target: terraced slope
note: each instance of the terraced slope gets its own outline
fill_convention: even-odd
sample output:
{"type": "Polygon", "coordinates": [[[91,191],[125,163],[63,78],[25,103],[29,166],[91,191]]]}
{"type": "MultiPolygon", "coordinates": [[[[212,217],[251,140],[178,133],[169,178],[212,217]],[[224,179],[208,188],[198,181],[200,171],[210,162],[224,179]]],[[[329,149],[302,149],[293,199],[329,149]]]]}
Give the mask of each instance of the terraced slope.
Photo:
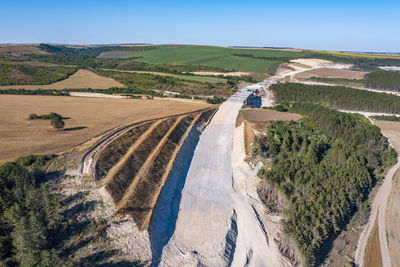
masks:
{"type": "Polygon", "coordinates": [[[188,117],[179,121],[168,135],[159,145],[161,145],[156,153],[156,156],[149,161],[147,165],[142,166],[145,170],[142,176],[137,178],[138,183],[133,187],[131,192],[127,191],[126,198],[119,205],[122,211],[131,215],[141,230],[147,228],[150,221],[151,215],[163,185],[166,179],[171,166],[179,149],[179,144],[189,127],[196,121],[199,115],[194,119],[188,117]]]}
{"type": "Polygon", "coordinates": [[[99,186],[104,186],[110,194],[118,211],[124,214],[129,214],[135,221],[140,230],[147,229],[155,206],[160,193],[182,143],[193,126],[203,128],[217,109],[215,109],[205,111],[171,118],[161,119],[159,121],[143,124],[130,129],[107,145],[97,158],[95,169],[99,186]]]}
{"type": "Polygon", "coordinates": [[[123,135],[116,138],[113,142],[109,144],[107,148],[101,151],[98,157],[98,162],[95,169],[97,179],[103,179],[111,168],[117,163],[121,160],[121,159],[127,152],[130,147],[149,127],[152,123],[148,123],[131,129],[123,135]]]}
{"type": "Polygon", "coordinates": [[[136,149],[128,158],[125,163],[115,174],[105,181],[106,187],[110,193],[115,203],[119,203],[124,194],[126,190],[131,184],[134,180],[141,168],[145,163],[150,154],[157,145],[158,144],[157,140],[160,140],[169,130],[176,120],[177,119],[173,118],[161,122],[141,143],[136,149]]]}

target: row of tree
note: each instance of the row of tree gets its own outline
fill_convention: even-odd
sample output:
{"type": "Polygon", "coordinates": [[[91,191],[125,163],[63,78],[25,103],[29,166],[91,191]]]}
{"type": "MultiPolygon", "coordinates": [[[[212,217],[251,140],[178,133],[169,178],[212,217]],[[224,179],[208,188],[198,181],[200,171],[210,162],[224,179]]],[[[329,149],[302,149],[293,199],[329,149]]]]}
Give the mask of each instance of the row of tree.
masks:
{"type": "Polygon", "coordinates": [[[373,112],[396,113],[400,113],[400,96],[392,95],[340,86],[307,85],[294,83],[279,83],[271,86],[272,91],[273,90],[278,101],[288,101],[303,102],[325,104],[329,106],[341,109],[373,112]]]}
{"type": "Polygon", "coordinates": [[[297,112],[302,114],[305,118],[297,122],[273,122],[267,130],[267,135],[256,139],[255,144],[255,151],[260,156],[273,159],[271,165],[261,170],[259,176],[265,179],[282,193],[288,200],[288,205],[285,210],[284,229],[293,237],[304,257],[306,265],[314,266],[322,262],[327,252],[323,248],[343,229],[355,212],[363,207],[368,194],[384,168],[394,163],[396,159],[396,153],[388,145],[386,138],[381,135],[379,128],[370,124],[368,120],[359,115],[343,113],[316,105],[308,104],[295,104],[290,108],[290,112],[297,112]]]}
{"type": "Polygon", "coordinates": [[[400,91],[400,72],[398,71],[375,70],[365,75],[365,83],[368,88],[380,89],[384,89],[396,91],[400,91]]]}

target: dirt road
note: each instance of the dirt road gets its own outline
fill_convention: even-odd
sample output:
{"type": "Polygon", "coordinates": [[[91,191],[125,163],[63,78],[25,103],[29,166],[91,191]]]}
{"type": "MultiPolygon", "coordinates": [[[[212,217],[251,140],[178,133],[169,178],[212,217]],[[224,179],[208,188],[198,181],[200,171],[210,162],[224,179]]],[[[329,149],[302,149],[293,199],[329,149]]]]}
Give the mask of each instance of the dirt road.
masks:
{"type": "Polygon", "coordinates": [[[363,263],[366,246],[374,224],[377,217],[378,219],[379,239],[380,243],[382,259],[382,265],[385,267],[389,267],[391,266],[386,230],[386,209],[389,196],[391,191],[392,185],[392,180],[394,175],[400,166],[400,157],[398,157],[398,161],[396,165],[393,166],[386,175],[382,184],[379,189],[371,206],[370,217],[361,234],[359,239],[355,253],[354,259],[357,266],[363,266],[363,263]]]}

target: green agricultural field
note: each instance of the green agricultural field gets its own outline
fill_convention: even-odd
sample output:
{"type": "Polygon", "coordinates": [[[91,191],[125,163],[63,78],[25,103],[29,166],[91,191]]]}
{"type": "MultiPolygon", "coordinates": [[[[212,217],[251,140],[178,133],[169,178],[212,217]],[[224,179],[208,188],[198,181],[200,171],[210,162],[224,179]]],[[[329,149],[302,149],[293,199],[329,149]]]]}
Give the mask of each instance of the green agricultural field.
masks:
{"type": "Polygon", "coordinates": [[[264,73],[275,73],[278,66],[282,63],[287,62],[291,59],[296,58],[303,57],[309,54],[308,52],[301,52],[277,50],[257,49],[247,49],[205,46],[177,46],[173,48],[160,46],[160,48],[146,51],[139,52],[124,56],[121,58],[133,58],[138,61],[149,63],[178,64],[187,64],[200,65],[221,68],[229,71],[233,70],[238,71],[264,73]],[[238,53],[247,56],[237,56],[238,53]]]}

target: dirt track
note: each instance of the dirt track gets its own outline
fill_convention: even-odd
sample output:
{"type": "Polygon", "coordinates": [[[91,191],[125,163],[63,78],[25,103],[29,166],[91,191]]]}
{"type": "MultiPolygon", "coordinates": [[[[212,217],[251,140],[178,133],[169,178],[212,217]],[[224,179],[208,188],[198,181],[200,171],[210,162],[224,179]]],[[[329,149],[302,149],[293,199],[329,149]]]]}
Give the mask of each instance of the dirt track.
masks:
{"type": "Polygon", "coordinates": [[[46,85],[18,85],[0,86],[0,89],[20,89],[20,88],[33,90],[40,89],[53,89],[57,90],[66,89],[80,89],[84,88],[103,89],[107,89],[113,87],[125,87],[124,85],[116,81],[111,78],[101,76],[91,71],[87,70],[80,69],[69,77],[67,79],[50,84],[46,85]]]}
{"type": "Polygon", "coordinates": [[[398,162],[390,169],[386,175],[382,185],[380,186],[378,191],[371,205],[371,210],[369,219],[362,232],[359,239],[355,253],[354,257],[355,261],[358,266],[363,266],[365,251],[376,218],[378,223],[379,239],[380,244],[382,259],[382,266],[387,267],[391,266],[391,262],[387,237],[386,224],[386,211],[388,203],[389,196],[392,189],[392,181],[394,176],[396,172],[400,166],[400,155],[397,159],[398,162]]]}
{"type": "MultiPolygon", "coordinates": [[[[398,266],[400,263],[400,254],[397,252],[400,251],[400,215],[398,203],[400,203],[400,171],[398,171],[395,176],[393,180],[393,186],[390,195],[386,213],[387,233],[390,254],[391,260],[393,266],[398,266]]],[[[380,121],[376,120],[375,124],[379,126],[381,130],[389,139],[397,151],[400,151],[400,122],[380,121]]]]}

